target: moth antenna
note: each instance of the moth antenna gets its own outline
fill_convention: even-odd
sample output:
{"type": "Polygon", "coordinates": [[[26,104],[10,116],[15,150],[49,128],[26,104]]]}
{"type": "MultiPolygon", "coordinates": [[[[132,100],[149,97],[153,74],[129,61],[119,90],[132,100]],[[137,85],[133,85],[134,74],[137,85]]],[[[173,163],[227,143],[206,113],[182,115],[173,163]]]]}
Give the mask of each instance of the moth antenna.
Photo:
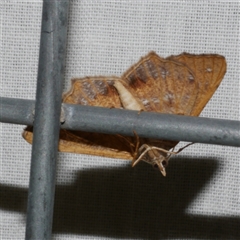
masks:
{"type": "Polygon", "coordinates": [[[162,148],[154,147],[154,146],[150,148],[154,149],[167,153],[171,155],[175,155],[179,153],[187,147],[194,144],[195,143],[190,143],[185,146],[179,149],[178,151],[174,152],[174,147],[172,151],[169,151],[162,148]]]}
{"type": "MultiPolygon", "coordinates": [[[[180,153],[180,152],[189,146],[194,144],[195,143],[190,143],[181,148],[176,152],[174,153],[176,154],[180,153]]],[[[173,149],[174,151],[174,148],[173,149]]]]}
{"type": "Polygon", "coordinates": [[[178,151],[174,152],[174,147],[172,151],[169,151],[162,148],[154,147],[154,146],[150,148],[154,149],[167,153],[171,155],[175,155],[179,153],[187,147],[194,144],[195,143],[190,143],[185,146],[179,149],[178,151]]]}

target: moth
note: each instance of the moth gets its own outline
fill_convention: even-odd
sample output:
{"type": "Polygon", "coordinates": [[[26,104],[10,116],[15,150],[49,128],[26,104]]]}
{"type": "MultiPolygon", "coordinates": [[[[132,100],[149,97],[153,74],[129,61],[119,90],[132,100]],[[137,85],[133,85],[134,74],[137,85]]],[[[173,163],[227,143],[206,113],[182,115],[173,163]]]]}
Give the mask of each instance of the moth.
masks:
{"type": "MultiPolygon", "coordinates": [[[[89,77],[72,79],[71,89],[63,95],[63,103],[97,106],[109,108],[121,108],[139,111],[144,111],[193,116],[198,116],[201,112],[218,87],[222,80],[226,71],[226,61],[223,56],[215,54],[206,54],[196,55],[185,53],[175,56],[170,56],[166,58],[162,58],[154,52],[150,52],[149,54],[142,58],[125,72],[121,77],[112,76],[108,77],[102,76],[89,77]]],[[[141,159],[159,169],[164,176],[166,176],[166,167],[175,147],[178,142],[155,139],[139,138],[136,132],[134,137],[77,131],[60,130],[59,151],[77,153],[96,155],[105,157],[125,159],[131,160],[134,167],[141,159]]],[[[24,139],[30,143],[32,142],[32,127],[28,126],[23,133],[24,139]]]]}

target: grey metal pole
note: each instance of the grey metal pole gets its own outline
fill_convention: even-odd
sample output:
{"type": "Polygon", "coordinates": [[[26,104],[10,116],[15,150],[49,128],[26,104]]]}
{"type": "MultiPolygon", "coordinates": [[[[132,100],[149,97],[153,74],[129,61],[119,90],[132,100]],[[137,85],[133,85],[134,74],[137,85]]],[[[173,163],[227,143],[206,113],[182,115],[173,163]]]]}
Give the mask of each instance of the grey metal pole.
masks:
{"type": "Polygon", "coordinates": [[[13,98],[0,97],[0,122],[18,124],[29,125],[33,125],[33,121],[35,105],[35,101],[34,100],[30,100],[13,98]]]}
{"type": "MultiPolygon", "coordinates": [[[[112,134],[132,135],[134,129],[140,137],[163,139],[169,140],[216,144],[240,147],[240,121],[185,116],[181,116],[170,114],[164,114],[148,112],[144,112],[132,111],[120,109],[111,109],[88,106],[66,104],[62,104],[65,121],[61,126],[61,128],[72,130],[80,130],[88,132],[98,132],[112,134]]],[[[0,122],[30,125],[33,124],[34,101],[30,100],[7,98],[0,97],[0,122]]]]}
{"type": "Polygon", "coordinates": [[[59,135],[61,105],[62,83],[64,68],[64,62],[67,32],[68,0],[43,0],[41,36],[39,59],[36,100],[34,124],[34,133],[31,162],[30,180],[28,196],[26,232],[25,239],[51,239],[55,185],[55,178],[57,151],[59,135]]]}
{"type": "Polygon", "coordinates": [[[161,114],[153,112],[140,112],[128,110],[116,109],[109,109],[105,108],[84,106],[67,104],[63,104],[63,107],[66,121],[62,126],[62,128],[73,130],[80,130],[88,132],[99,132],[109,134],[133,135],[133,130],[137,133],[139,137],[153,138],[165,140],[184,141],[199,143],[205,143],[216,144],[240,147],[240,121],[227,120],[185,116],[169,114],[161,114]]]}

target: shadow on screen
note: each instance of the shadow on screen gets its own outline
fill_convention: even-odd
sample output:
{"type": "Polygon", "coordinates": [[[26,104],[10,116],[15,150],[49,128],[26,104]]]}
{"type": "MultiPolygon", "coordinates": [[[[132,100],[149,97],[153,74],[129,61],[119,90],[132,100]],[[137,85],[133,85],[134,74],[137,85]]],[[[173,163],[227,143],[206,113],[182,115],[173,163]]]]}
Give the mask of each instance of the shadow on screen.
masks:
{"type": "MultiPolygon", "coordinates": [[[[115,168],[102,168],[79,171],[76,181],[72,185],[56,186],[55,203],[53,226],[53,233],[78,234],[91,235],[116,238],[132,238],[151,239],[184,238],[213,239],[238,239],[240,236],[240,218],[222,217],[215,217],[200,215],[190,215],[186,213],[186,209],[205,185],[210,181],[211,177],[217,168],[217,161],[214,159],[202,159],[176,158],[170,162],[167,171],[167,177],[163,177],[159,172],[153,169],[145,163],[141,163],[134,168],[129,167],[115,168]]],[[[0,208],[12,211],[26,212],[27,189],[16,188],[0,185],[0,191],[6,196],[0,200],[0,208]]]]}

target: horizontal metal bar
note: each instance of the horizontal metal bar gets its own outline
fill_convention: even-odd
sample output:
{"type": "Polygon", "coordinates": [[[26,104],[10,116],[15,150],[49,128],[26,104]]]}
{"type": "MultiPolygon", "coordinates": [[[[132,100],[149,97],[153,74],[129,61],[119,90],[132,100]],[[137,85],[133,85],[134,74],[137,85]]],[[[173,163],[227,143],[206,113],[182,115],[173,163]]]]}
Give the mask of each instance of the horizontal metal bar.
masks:
{"type": "MultiPolygon", "coordinates": [[[[118,109],[110,109],[97,107],[83,106],[79,105],[63,104],[63,113],[65,120],[61,127],[65,129],[76,130],[80,130],[88,132],[98,132],[112,134],[133,135],[133,130],[135,130],[140,137],[154,138],[166,140],[183,141],[224,145],[240,147],[240,121],[226,120],[197,117],[182,116],[170,114],[164,114],[148,112],[140,112],[118,109]]],[[[14,123],[32,125],[32,114],[33,110],[30,106],[34,105],[32,100],[12,99],[0,98],[1,102],[2,116],[1,121],[14,123]],[[19,112],[17,109],[13,114],[13,118],[9,112],[11,108],[14,109],[14,104],[18,104],[19,112]],[[18,122],[18,115],[25,112],[25,120],[21,115],[18,122]]]]}
{"type": "Polygon", "coordinates": [[[0,97],[0,122],[17,124],[28,125],[33,125],[35,102],[34,100],[28,100],[22,99],[10,98],[0,97]]]}
{"type": "Polygon", "coordinates": [[[240,121],[225,120],[205,118],[184,116],[169,114],[162,114],[151,112],[141,112],[118,109],[109,109],[105,108],[63,104],[66,121],[62,127],[67,129],[87,131],[88,132],[99,132],[111,134],[133,135],[133,130],[141,137],[154,138],[166,140],[183,141],[216,144],[232,146],[240,146],[240,121]]]}

